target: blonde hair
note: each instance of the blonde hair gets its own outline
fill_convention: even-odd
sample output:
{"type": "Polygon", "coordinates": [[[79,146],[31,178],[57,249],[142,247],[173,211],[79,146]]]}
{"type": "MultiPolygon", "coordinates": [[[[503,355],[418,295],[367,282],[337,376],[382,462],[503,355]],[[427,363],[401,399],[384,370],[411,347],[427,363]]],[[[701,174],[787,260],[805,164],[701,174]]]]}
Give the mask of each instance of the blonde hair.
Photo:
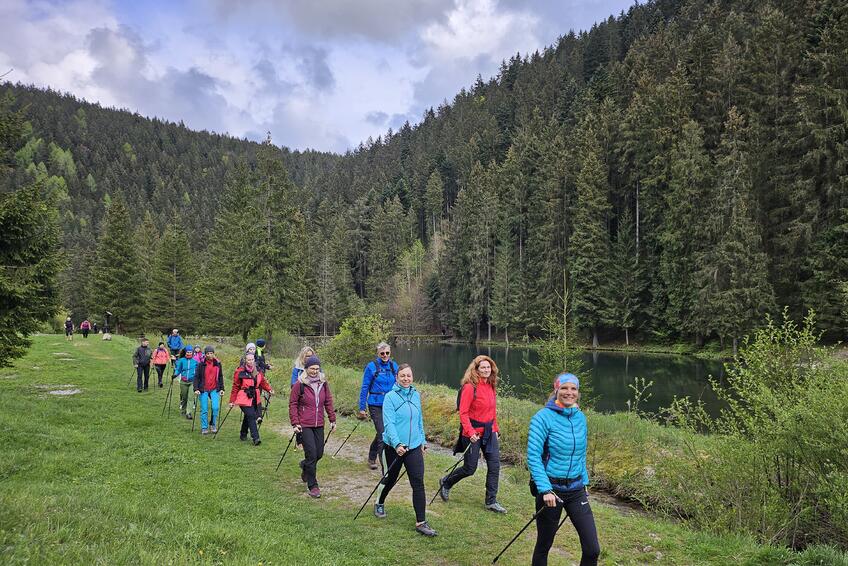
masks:
{"type": "Polygon", "coordinates": [[[308,346],[304,346],[300,351],[294,361],[294,367],[299,368],[304,368],[305,361],[310,356],[305,353],[307,352],[313,352],[309,355],[315,355],[315,351],[312,347],[308,346]]]}
{"type": "Polygon", "coordinates": [[[498,380],[498,367],[491,357],[484,355],[479,355],[472,360],[465,372],[460,384],[461,386],[470,383],[476,387],[479,381],[482,379],[478,371],[479,364],[485,361],[489,362],[492,370],[491,374],[487,380],[495,390],[496,389],[498,380]]]}

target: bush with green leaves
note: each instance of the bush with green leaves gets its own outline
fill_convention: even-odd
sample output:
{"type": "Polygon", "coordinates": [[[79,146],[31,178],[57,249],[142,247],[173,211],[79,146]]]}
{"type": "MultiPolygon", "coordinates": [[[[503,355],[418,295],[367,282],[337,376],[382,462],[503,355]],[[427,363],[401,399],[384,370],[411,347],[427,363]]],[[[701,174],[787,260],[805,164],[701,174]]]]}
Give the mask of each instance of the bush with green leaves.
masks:
{"type": "Polygon", "coordinates": [[[585,406],[591,394],[589,370],[585,369],[582,359],[582,351],[579,347],[574,331],[570,324],[564,323],[561,316],[548,314],[543,325],[547,338],[538,341],[539,360],[535,365],[525,360],[524,365],[525,384],[524,388],[528,398],[543,401],[551,394],[553,380],[558,374],[567,371],[578,376],[580,380],[581,406],[585,406]]]}
{"type": "Polygon", "coordinates": [[[321,349],[320,353],[325,362],[357,369],[376,357],[375,348],[378,343],[388,340],[393,322],[385,319],[377,313],[368,315],[352,316],[344,320],[341,326],[340,331],[328,344],[321,349]]]}

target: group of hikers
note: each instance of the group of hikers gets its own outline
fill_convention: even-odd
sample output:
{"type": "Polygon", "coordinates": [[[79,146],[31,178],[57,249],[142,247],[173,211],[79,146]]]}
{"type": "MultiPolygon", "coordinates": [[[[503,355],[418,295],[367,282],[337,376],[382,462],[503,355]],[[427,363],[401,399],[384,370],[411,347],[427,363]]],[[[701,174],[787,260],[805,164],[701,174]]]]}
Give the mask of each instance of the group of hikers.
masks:
{"type": "MultiPolygon", "coordinates": [[[[545,565],[564,510],[579,535],[582,552],[581,565],[597,564],[600,549],[592,511],[587,497],[588,477],[586,464],[587,438],[586,418],[578,406],[580,379],[569,372],[554,377],[553,390],[545,406],[532,417],[528,432],[527,464],[531,474],[530,490],[536,501],[536,513],[525,527],[535,520],[538,531],[532,561],[533,566],[545,565]]],[[[427,505],[424,481],[427,446],[421,397],[414,385],[413,367],[393,361],[389,344],[382,342],[376,346],[376,358],[365,365],[360,390],[358,419],[371,421],[376,432],[368,450],[367,467],[382,472],[372,513],[379,519],[387,518],[386,500],[404,469],[411,487],[416,531],[427,537],[438,535],[425,518],[427,505]]],[[[484,509],[499,514],[508,512],[497,500],[500,465],[500,431],[497,420],[498,367],[492,358],[482,354],[471,361],[462,377],[457,402],[461,427],[453,454],[462,454],[449,473],[439,479],[437,496],[448,503],[452,487],[475,473],[481,456],[487,463],[484,509]]],[[[193,418],[188,406],[191,388],[200,404],[200,434],[217,433],[224,386],[223,368],[211,345],[200,350],[200,346],[185,345],[176,329],[152,352],[145,337],[133,355],[139,393],[147,389],[150,363],[156,367],[161,388],[164,368],[171,361],[174,381],[180,381],[180,414],[189,419],[193,418]]],[[[321,498],[316,466],[323,456],[325,443],[336,427],[336,415],[329,381],[314,348],[304,347],[293,362],[288,408],[293,439],[304,452],[298,466],[309,497],[321,498]],[[325,437],[325,414],[330,430],[325,437]]],[[[237,404],[243,414],[240,439],[245,441],[249,432],[253,445],[260,446],[259,428],[274,391],[265,375],[272,367],[266,359],[264,339],[248,344],[233,376],[227,414],[237,404]]]]}
{"type": "MultiPolygon", "coordinates": [[[[98,327],[97,322],[93,323],[86,318],[79,324],[79,330],[83,335],[84,338],[88,338],[89,333],[93,332],[94,334],[98,334],[98,327]]],[[[76,328],[70,316],[68,316],[64,323],[64,327],[66,340],[72,341],[74,332],[76,328]]]]}

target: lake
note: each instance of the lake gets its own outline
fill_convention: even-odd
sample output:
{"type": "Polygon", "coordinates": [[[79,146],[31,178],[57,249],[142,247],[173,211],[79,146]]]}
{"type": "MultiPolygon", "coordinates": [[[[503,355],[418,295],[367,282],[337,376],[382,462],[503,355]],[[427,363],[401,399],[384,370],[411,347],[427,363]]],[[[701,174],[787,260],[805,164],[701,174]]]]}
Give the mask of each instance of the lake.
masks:
{"type": "MultiPolygon", "coordinates": [[[[600,351],[583,354],[584,367],[591,371],[592,390],[596,409],[603,412],[627,411],[627,401],[633,399],[633,392],[629,386],[636,377],[655,382],[649,390],[651,397],[640,405],[641,410],[654,412],[671,404],[674,396],[701,399],[710,413],[716,414],[720,405],[708,381],[708,374],[723,379],[724,369],[721,362],[696,358],[691,356],[600,351]]],[[[462,344],[423,343],[419,344],[397,344],[393,350],[393,358],[400,363],[410,363],[414,369],[416,381],[443,384],[456,388],[467,366],[476,355],[485,354],[494,359],[502,376],[507,376],[518,396],[522,396],[524,380],[523,366],[526,359],[534,364],[539,357],[535,350],[523,348],[484,347],[462,344]]]]}

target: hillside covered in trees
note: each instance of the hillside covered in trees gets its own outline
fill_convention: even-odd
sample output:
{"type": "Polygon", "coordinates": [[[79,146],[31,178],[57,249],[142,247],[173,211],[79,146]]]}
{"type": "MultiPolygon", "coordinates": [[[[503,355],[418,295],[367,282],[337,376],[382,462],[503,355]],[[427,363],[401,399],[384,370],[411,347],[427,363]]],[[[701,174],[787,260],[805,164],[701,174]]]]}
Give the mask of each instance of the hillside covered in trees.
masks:
{"type": "Polygon", "coordinates": [[[544,51],[512,57],[490,81],[481,78],[414,124],[365,142],[345,156],[291,151],[183,127],[20,85],[3,85],[32,125],[15,152],[12,187],[36,181],[58,202],[68,263],[61,281],[65,304],[78,318],[110,307],[127,331],[153,325],[243,335],[253,328],[299,332],[333,331],[349,313],[375,310],[395,319],[397,332],[446,331],[467,338],[541,336],[546,312],[560,312],[567,295],[577,327],[596,342],[632,338],[735,341],[785,304],[796,318],[812,308],[828,339],[845,339],[848,304],[848,112],[848,8],[843,1],[659,1],[639,5],[580,34],[568,33],[544,51]]]}

